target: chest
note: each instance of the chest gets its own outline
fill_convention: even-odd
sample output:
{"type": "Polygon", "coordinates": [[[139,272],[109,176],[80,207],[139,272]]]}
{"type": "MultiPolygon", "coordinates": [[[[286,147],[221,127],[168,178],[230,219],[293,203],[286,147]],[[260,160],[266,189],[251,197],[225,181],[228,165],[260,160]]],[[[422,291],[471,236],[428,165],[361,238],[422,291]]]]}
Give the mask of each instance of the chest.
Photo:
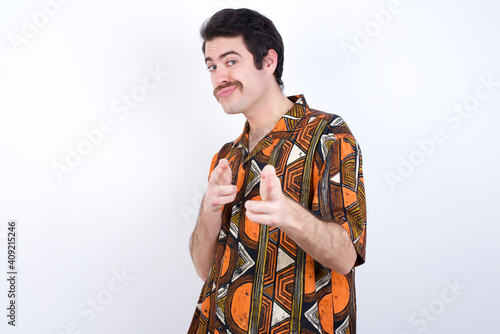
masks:
{"type": "Polygon", "coordinates": [[[260,131],[250,131],[248,138],[249,138],[248,142],[248,146],[249,152],[252,152],[257,145],[269,132],[268,130],[262,130],[260,131]]]}

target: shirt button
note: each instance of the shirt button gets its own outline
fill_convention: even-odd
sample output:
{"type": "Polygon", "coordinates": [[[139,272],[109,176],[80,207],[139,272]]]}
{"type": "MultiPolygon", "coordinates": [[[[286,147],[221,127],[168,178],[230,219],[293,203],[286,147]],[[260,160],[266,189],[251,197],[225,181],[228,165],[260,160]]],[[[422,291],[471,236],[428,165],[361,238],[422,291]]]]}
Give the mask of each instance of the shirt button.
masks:
{"type": "Polygon", "coordinates": [[[229,243],[229,247],[232,248],[234,247],[234,243],[232,241],[229,243]]]}
{"type": "Polygon", "coordinates": [[[218,329],[219,332],[222,332],[223,331],[223,327],[221,326],[219,326],[218,329]]]}

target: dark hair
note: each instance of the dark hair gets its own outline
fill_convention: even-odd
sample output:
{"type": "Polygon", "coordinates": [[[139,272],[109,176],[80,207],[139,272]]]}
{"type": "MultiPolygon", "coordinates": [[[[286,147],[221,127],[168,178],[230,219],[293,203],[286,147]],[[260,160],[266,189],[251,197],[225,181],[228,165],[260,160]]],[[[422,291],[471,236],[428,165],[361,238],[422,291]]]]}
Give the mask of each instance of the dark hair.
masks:
{"type": "Polygon", "coordinates": [[[268,53],[269,48],[275,50],[278,56],[277,66],[274,73],[275,78],[279,86],[283,89],[283,82],[281,78],[283,70],[284,54],[284,46],[281,36],[274,25],[272,21],[263,15],[253,10],[243,8],[239,9],[224,9],[217,12],[210,18],[205,21],[200,29],[200,33],[203,40],[202,50],[204,54],[206,42],[214,39],[218,37],[233,37],[242,36],[249,51],[253,56],[256,68],[260,70],[263,68],[263,59],[268,53]]]}

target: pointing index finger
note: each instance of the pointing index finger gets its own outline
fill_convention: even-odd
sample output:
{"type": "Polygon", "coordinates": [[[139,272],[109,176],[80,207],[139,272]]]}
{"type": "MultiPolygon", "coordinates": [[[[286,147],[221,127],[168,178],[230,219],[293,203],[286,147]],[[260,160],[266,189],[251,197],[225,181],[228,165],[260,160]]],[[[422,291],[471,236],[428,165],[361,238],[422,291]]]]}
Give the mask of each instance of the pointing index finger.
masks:
{"type": "Polygon", "coordinates": [[[262,200],[265,201],[273,200],[278,198],[280,189],[280,182],[276,174],[274,167],[271,165],[266,165],[262,171],[261,176],[261,182],[260,191],[262,200]]]}
{"type": "Polygon", "coordinates": [[[213,180],[216,184],[221,185],[227,185],[231,184],[232,176],[231,169],[228,160],[224,158],[219,161],[219,162],[213,173],[213,180]]]}

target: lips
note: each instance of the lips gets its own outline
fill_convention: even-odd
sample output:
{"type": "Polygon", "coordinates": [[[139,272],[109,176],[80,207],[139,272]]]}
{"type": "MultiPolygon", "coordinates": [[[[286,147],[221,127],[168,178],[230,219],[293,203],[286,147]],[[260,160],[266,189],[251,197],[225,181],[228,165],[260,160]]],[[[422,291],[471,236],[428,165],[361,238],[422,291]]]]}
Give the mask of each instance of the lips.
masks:
{"type": "Polygon", "coordinates": [[[226,97],[232,94],[237,87],[235,86],[231,86],[220,89],[217,93],[217,96],[220,97],[226,97]]]}

